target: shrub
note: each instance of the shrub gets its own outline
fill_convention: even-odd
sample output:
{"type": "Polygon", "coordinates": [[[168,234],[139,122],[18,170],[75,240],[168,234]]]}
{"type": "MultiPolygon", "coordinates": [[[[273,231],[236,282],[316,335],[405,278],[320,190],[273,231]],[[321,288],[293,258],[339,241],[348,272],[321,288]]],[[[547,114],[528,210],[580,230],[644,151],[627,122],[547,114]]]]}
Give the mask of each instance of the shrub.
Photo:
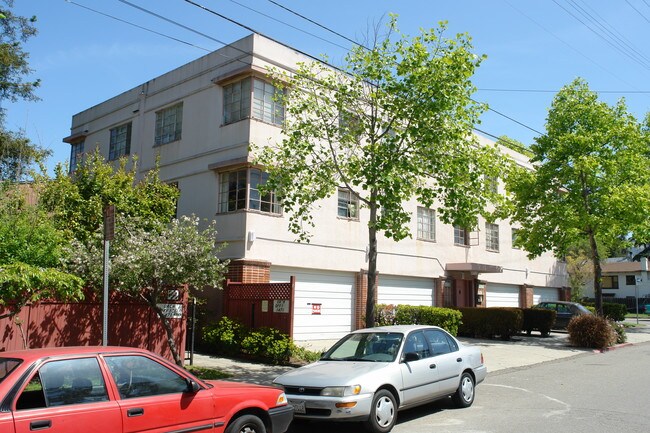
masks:
{"type": "Polygon", "coordinates": [[[291,357],[292,361],[299,363],[311,363],[317,361],[321,358],[322,354],[321,352],[313,351],[301,346],[296,345],[292,343],[291,352],[291,357]]]}
{"type": "Polygon", "coordinates": [[[625,320],[625,316],[627,313],[627,309],[624,304],[612,303],[603,303],[603,315],[613,321],[619,322],[625,320]]]}
{"type": "Polygon", "coordinates": [[[617,342],[617,333],[607,319],[599,316],[585,314],[573,318],[569,323],[567,328],[569,335],[569,340],[573,346],[599,349],[603,349],[611,346],[617,342]]]}
{"type": "Polygon", "coordinates": [[[616,339],[616,344],[621,344],[626,342],[627,341],[627,337],[626,333],[625,328],[622,324],[619,323],[614,321],[610,321],[610,324],[616,333],[617,338],[616,339]]]}
{"type": "Polygon", "coordinates": [[[400,305],[395,306],[391,305],[378,305],[376,308],[377,313],[376,318],[376,325],[379,326],[405,324],[417,324],[438,326],[446,330],[452,335],[456,336],[461,323],[462,315],[458,310],[447,308],[424,306],[400,305]]]}
{"type": "Polygon", "coordinates": [[[282,333],[278,330],[273,328],[264,327],[252,331],[245,337],[241,343],[241,347],[242,353],[264,361],[268,361],[277,364],[282,364],[287,362],[290,357],[293,344],[288,335],[282,333]]]}
{"type": "Polygon", "coordinates": [[[523,322],[523,314],[522,309],[517,308],[497,307],[487,308],[465,307],[460,307],[456,309],[462,313],[462,324],[459,329],[459,334],[472,337],[478,337],[493,338],[498,335],[502,340],[508,340],[513,335],[517,334],[522,330],[523,322]]]}
{"type": "Polygon", "coordinates": [[[542,336],[547,336],[550,332],[556,318],[557,313],[555,311],[539,308],[528,308],[522,309],[523,315],[523,330],[530,334],[532,330],[539,330],[542,336]]]}
{"type": "Polygon", "coordinates": [[[237,321],[224,316],[215,324],[208,325],[203,328],[203,340],[209,351],[213,353],[231,356],[239,354],[241,350],[240,344],[248,332],[244,325],[237,321]]]}

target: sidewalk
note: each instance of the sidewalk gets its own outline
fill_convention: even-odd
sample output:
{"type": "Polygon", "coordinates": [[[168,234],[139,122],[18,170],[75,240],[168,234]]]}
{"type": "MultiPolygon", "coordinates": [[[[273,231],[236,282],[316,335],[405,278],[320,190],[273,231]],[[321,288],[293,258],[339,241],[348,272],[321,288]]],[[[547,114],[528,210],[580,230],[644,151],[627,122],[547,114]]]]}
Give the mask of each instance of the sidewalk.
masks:
{"type": "MultiPolygon", "coordinates": [[[[488,374],[512,368],[517,368],[578,355],[588,353],[594,353],[593,349],[576,348],[569,345],[567,332],[553,331],[549,337],[543,338],[534,332],[532,336],[520,335],[513,337],[511,341],[490,340],[463,338],[458,339],[464,343],[479,346],[484,356],[484,361],[488,368],[488,374]]],[[[277,366],[198,354],[194,354],[194,366],[216,368],[232,375],[228,380],[269,385],[273,379],[281,374],[295,368],[288,366],[277,366]]],[[[642,320],[638,327],[626,329],[628,342],[622,345],[611,348],[616,349],[627,345],[650,342],[650,320],[642,320]]],[[[636,324],[635,320],[628,320],[627,323],[636,324]]]]}

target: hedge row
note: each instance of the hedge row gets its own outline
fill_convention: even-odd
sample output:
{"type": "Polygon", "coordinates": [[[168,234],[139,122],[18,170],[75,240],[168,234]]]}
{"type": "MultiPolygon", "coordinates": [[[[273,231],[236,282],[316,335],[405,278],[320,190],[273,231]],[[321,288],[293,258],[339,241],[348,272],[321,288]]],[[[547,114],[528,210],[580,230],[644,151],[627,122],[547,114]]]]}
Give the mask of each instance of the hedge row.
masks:
{"type": "Polygon", "coordinates": [[[446,330],[455,337],[458,333],[459,327],[461,325],[462,315],[459,311],[448,308],[424,306],[400,305],[387,305],[383,304],[376,306],[375,322],[376,326],[398,325],[409,324],[417,324],[438,326],[446,330]]]}
{"type": "Polygon", "coordinates": [[[555,320],[556,312],[547,310],[495,307],[491,308],[459,307],[447,308],[423,306],[399,305],[387,305],[383,304],[376,307],[376,326],[404,324],[419,324],[439,326],[454,335],[461,335],[478,338],[493,338],[498,337],[506,340],[524,330],[528,332],[539,330],[544,336],[548,335],[555,320]]]}

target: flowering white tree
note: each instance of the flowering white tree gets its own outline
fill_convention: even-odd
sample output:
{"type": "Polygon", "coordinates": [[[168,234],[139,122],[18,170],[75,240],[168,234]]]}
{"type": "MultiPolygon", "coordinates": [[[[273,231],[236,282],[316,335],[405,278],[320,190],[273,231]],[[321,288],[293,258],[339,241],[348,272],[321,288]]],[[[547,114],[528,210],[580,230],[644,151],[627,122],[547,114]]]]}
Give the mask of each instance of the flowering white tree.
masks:
{"type": "MultiPolygon", "coordinates": [[[[185,290],[184,287],[219,287],[226,271],[227,261],[220,261],[216,255],[219,249],[216,245],[216,226],[214,220],[207,228],[200,230],[198,217],[184,217],[172,220],[168,225],[157,230],[146,230],[134,220],[118,220],[114,241],[111,245],[111,260],[110,283],[111,289],[133,298],[142,299],[154,310],[161,321],[166,332],[169,347],[176,363],[183,365],[175,343],[171,326],[159,304],[167,301],[167,290],[171,288],[185,290]]],[[[84,244],[79,242],[74,243],[68,264],[72,271],[78,275],[83,275],[88,283],[97,288],[102,287],[102,252],[97,243],[90,240],[84,244]]]]}

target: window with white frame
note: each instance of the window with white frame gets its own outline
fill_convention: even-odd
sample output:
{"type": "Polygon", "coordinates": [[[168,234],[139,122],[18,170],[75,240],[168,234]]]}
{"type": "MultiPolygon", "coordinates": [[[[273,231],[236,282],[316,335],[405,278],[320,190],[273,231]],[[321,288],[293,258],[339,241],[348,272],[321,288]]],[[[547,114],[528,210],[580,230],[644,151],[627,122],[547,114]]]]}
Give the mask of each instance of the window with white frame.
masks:
{"type": "Polygon", "coordinates": [[[454,244],[457,245],[465,246],[469,246],[469,239],[468,230],[460,226],[456,225],[454,227],[454,244]]]}
{"type": "Polygon", "coordinates": [[[82,140],[77,142],[71,143],[71,148],[69,168],[69,172],[71,173],[75,171],[83,156],[84,150],[85,142],[86,141],[82,140]]]}
{"type": "Polygon", "coordinates": [[[130,121],[129,123],[110,129],[109,156],[109,160],[115,160],[123,156],[130,154],[130,147],[132,127],[132,123],[130,121]]]}
{"type": "Polygon", "coordinates": [[[278,99],[281,94],[281,90],[277,88],[272,84],[261,79],[252,77],[249,77],[237,82],[226,85],[223,89],[224,101],[223,109],[224,113],[223,124],[230,124],[250,117],[274,124],[281,125],[284,121],[285,111],[282,102],[278,99]]]}
{"type": "Polygon", "coordinates": [[[486,222],[485,226],[486,238],[486,250],[492,251],[499,252],[499,226],[496,224],[486,222]]]}
{"type": "Polygon", "coordinates": [[[339,189],[338,194],[338,208],[337,213],[340,218],[358,219],[359,199],[353,192],[348,189],[339,189]]]}
{"type": "Polygon", "coordinates": [[[160,145],[176,141],[181,139],[183,103],[182,102],[171,107],[156,112],[155,141],[155,145],[160,145]]]}
{"type": "Polygon", "coordinates": [[[498,177],[494,176],[486,176],[485,179],[486,190],[491,193],[496,194],[498,193],[498,177]]]}
{"type": "Polygon", "coordinates": [[[259,189],[260,185],[265,184],[268,178],[268,174],[256,168],[242,168],[236,170],[220,173],[220,193],[218,211],[222,213],[232,212],[240,210],[257,210],[263,212],[275,214],[281,214],[281,209],[280,204],[275,193],[273,192],[262,194],[259,189]]]}
{"type": "Polygon", "coordinates": [[[435,222],[435,212],[433,209],[418,207],[417,212],[417,238],[423,240],[432,241],[436,241],[435,222]]]}

